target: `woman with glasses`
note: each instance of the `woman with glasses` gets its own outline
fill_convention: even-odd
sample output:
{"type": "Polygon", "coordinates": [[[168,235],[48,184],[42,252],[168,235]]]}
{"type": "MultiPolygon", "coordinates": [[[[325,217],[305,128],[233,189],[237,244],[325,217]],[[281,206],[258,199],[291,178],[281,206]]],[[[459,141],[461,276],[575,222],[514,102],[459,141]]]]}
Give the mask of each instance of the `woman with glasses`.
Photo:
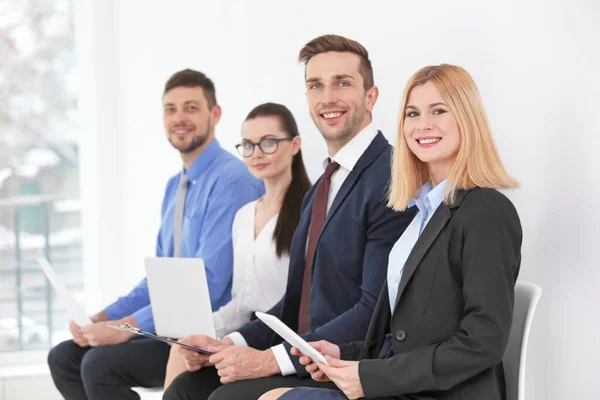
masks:
{"type": "MultiPolygon", "coordinates": [[[[234,331],[249,321],[256,311],[266,312],[284,296],[287,280],[290,248],[294,232],[299,221],[302,199],[311,185],[302,159],[301,142],[297,125],[292,113],[283,104],[265,103],[256,107],[248,114],[242,127],[242,140],[236,147],[252,174],[263,181],[265,186],[265,196],[242,207],[237,213],[233,223],[232,233],[234,256],[234,269],[231,301],[212,314],[218,339],[234,331]]],[[[165,381],[165,388],[181,373],[187,369],[178,345],[172,346],[165,381]]]]}

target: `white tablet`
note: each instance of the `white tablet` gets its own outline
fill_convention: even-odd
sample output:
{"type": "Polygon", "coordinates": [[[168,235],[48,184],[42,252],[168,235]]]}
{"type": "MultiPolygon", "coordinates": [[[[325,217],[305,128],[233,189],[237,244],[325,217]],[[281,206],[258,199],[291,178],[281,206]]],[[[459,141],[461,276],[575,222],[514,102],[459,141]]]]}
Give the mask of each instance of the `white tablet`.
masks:
{"type": "Polygon", "coordinates": [[[299,350],[305,355],[309,357],[314,361],[320,362],[328,365],[328,364],[324,356],[315,349],[296,333],[281,321],[277,317],[257,311],[255,315],[268,326],[286,341],[299,350]]]}

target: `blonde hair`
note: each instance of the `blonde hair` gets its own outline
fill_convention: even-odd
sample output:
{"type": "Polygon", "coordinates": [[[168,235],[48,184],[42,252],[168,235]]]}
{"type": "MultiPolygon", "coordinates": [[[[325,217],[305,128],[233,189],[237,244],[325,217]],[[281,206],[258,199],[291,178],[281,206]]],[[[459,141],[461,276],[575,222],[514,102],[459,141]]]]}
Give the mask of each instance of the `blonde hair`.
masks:
{"type": "Polygon", "coordinates": [[[458,125],[461,139],[459,150],[450,172],[445,189],[445,203],[453,204],[457,190],[479,187],[496,188],[516,188],[519,184],[507,172],[502,163],[493,140],[487,117],[476,85],[469,73],[461,67],[445,64],[436,66],[427,66],[416,72],[409,80],[405,88],[403,95],[398,128],[398,140],[393,155],[391,181],[389,192],[388,206],[397,211],[406,209],[410,201],[430,178],[427,164],[418,159],[408,146],[404,133],[405,109],[409,95],[414,87],[423,85],[431,80],[448,105],[458,125]]]}

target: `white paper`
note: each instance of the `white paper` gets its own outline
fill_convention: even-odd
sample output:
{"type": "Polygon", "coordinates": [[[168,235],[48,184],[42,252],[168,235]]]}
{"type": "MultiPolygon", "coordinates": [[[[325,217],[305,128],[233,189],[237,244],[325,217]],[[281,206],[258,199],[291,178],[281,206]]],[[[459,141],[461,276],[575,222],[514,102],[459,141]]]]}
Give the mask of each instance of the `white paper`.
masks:
{"type": "Polygon", "coordinates": [[[38,258],[38,261],[46,276],[49,280],[56,291],[60,301],[64,307],[66,307],[70,318],[77,324],[81,326],[92,324],[92,322],[86,313],[82,305],[76,300],[71,292],[67,290],[62,280],[54,270],[48,261],[44,258],[38,258]]]}

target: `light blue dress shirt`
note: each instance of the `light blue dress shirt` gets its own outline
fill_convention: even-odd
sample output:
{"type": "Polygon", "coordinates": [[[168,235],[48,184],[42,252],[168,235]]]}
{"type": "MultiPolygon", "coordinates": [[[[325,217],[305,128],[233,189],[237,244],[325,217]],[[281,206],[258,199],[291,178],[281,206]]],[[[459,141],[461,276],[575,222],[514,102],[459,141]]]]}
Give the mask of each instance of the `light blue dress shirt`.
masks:
{"type": "Polygon", "coordinates": [[[444,180],[433,189],[431,182],[425,183],[421,188],[419,195],[409,203],[409,207],[416,205],[419,210],[410,224],[402,235],[394,245],[389,255],[388,269],[387,273],[388,291],[390,303],[390,309],[393,313],[399,286],[406,261],[423,230],[438,207],[444,201],[444,190],[447,180],[444,180]]]}
{"type": "MultiPolygon", "coordinates": [[[[261,197],[264,193],[264,186],[262,182],[251,175],[244,163],[229,152],[221,148],[217,140],[212,141],[190,167],[188,171],[184,170],[170,179],[167,185],[161,211],[161,225],[157,240],[156,257],[173,257],[173,222],[177,190],[181,175],[187,173],[190,182],[185,201],[181,248],[181,258],[200,258],[204,260],[212,308],[214,312],[231,300],[231,292],[233,267],[232,224],[237,212],[242,206],[261,197]]],[[[104,310],[112,321],[131,314],[142,330],[154,332],[154,324],[146,277],[128,295],[120,298],[104,310]]]]}

